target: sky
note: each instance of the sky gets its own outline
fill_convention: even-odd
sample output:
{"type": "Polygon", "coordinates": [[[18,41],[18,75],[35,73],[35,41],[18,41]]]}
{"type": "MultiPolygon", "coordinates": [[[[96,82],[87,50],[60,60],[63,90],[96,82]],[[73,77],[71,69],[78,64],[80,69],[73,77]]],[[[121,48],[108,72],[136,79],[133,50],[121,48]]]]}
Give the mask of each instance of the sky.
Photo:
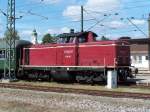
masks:
{"type": "MultiPolygon", "coordinates": [[[[55,34],[66,33],[70,31],[70,29],[75,29],[76,32],[79,32],[81,29],[80,14],[81,16],[81,4],[84,8],[84,31],[92,31],[98,34],[98,37],[105,36],[111,39],[117,39],[123,36],[128,36],[132,38],[148,38],[148,25],[147,21],[150,11],[150,0],[16,0],[16,18],[22,16],[22,19],[16,19],[16,29],[20,35],[21,39],[27,40],[31,40],[31,35],[33,30],[36,29],[38,34],[38,39],[40,42],[44,34],[49,33],[53,35],[55,34]]],[[[0,12],[0,37],[3,37],[4,33],[6,30],[6,17],[0,12]]],[[[2,11],[7,12],[7,0],[0,0],[0,8],[2,11]]]]}

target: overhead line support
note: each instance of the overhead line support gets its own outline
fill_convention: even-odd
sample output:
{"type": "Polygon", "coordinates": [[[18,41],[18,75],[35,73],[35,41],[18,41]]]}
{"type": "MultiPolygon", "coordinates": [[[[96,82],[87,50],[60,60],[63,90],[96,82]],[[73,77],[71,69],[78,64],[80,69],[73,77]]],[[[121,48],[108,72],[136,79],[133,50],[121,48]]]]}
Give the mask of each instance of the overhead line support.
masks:
{"type": "Polygon", "coordinates": [[[5,56],[4,71],[4,79],[12,80],[16,78],[15,75],[16,70],[15,65],[16,67],[16,63],[15,60],[16,62],[15,47],[15,43],[16,45],[15,40],[15,18],[16,20],[15,15],[15,0],[8,0],[7,13],[7,30],[6,32],[8,33],[6,38],[5,36],[5,56]]]}

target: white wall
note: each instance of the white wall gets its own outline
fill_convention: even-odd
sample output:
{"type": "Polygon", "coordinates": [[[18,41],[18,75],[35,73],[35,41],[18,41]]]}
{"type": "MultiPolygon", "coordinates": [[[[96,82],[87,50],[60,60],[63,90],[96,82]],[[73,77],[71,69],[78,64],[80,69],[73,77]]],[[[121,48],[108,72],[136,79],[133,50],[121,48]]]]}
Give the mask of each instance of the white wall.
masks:
{"type": "Polygon", "coordinates": [[[147,55],[143,54],[137,54],[139,55],[135,54],[137,55],[131,55],[131,65],[136,67],[140,69],[147,69],[149,68],[148,64],[149,66],[148,60],[146,58],[147,55]],[[135,59],[135,57],[136,57],[136,58],[135,59]],[[140,58],[141,58],[141,59],[140,60],[140,58]]]}

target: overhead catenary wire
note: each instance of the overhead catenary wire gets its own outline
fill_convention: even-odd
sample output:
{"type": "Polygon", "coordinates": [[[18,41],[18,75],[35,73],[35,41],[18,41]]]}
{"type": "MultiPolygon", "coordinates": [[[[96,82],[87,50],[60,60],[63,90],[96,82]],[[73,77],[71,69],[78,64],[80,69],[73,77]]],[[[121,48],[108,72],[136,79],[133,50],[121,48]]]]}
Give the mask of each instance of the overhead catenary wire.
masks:
{"type": "MultiPolygon", "coordinates": [[[[47,19],[47,17],[45,18],[46,17],[39,14],[35,13],[32,14],[35,15],[36,17],[36,15],[45,19],[47,19]]],[[[40,1],[36,3],[36,4],[40,4],[45,0],[40,0],[40,1]]],[[[57,13],[53,11],[52,13],[57,13]]],[[[136,2],[140,2],[138,1],[133,1],[136,2]]],[[[35,6],[35,3],[34,5],[35,6]]],[[[131,8],[132,8],[132,7],[131,6],[131,8]]],[[[72,16],[73,16],[73,15],[72,14],[72,16]]]]}
{"type": "Polygon", "coordinates": [[[30,11],[30,10],[26,11],[28,12],[20,11],[20,13],[29,14],[31,15],[40,17],[46,20],[48,20],[48,17],[41,15],[30,11]]]}
{"type": "MultiPolygon", "coordinates": [[[[88,18],[83,21],[96,21],[96,26],[101,24],[100,23],[97,23],[98,21],[101,21],[96,18],[96,19],[92,17],[91,19],[89,19],[88,18]]],[[[28,14],[33,15],[33,16],[37,16],[43,18],[43,19],[48,20],[46,19],[46,16],[41,15],[37,13],[31,12],[31,13],[34,13],[34,14],[30,14],[29,12],[28,14]]],[[[79,20],[73,20],[73,21],[70,21],[66,19],[66,20],[62,20],[65,21],[65,23],[80,22],[79,20]]],[[[108,15],[108,14],[105,13],[105,11],[102,13],[101,14],[105,15],[105,14],[108,15]]],[[[112,13],[115,14],[115,12],[112,10],[113,12],[111,12],[111,15],[112,15],[112,13]]],[[[36,4],[32,4],[33,6],[36,6],[36,4]]],[[[56,12],[55,11],[51,13],[54,13],[55,14],[56,12]]],[[[60,25],[60,24],[57,23],[54,23],[54,24],[57,24],[60,25]]],[[[25,8],[26,6],[29,6],[25,4],[25,8]]],[[[24,12],[28,12],[28,11],[24,11],[24,12]]],[[[40,4],[40,3],[37,3],[37,4],[40,4]]],[[[126,7],[126,8],[129,8],[129,7],[126,7]]],[[[102,23],[103,23],[103,21],[106,19],[103,20],[102,23]]],[[[61,21],[61,23],[64,23],[61,21]]],[[[134,1],[136,3],[136,1],[134,1]]],[[[130,8],[132,8],[131,6],[130,8]]],[[[136,7],[136,6],[133,6],[136,7]]],[[[75,15],[78,16],[78,15],[75,15]]],[[[41,2],[41,1],[40,1],[41,2]]],[[[140,6],[141,6],[141,5],[140,6]]],[[[144,5],[143,5],[144,6],[144,5]]],[[[106,10],[107,11],[107,10],[106,10]]],[[[108,10],[109,11],[109,10],[108,10]]],[[[58,12],[58,11],[57,11],[58,12]]],[[[27,13],[26,13],[27,14],[27,13]]],[[[25,16],[25,15],[24,15],[25,16]]],[[[107,18],[107,17],[106,17],[107,18]]],[[[49,18],[48,18],[49,19],[49,18]]],[[[53,23],[52,24],[53,24],[53,23]]],[[[106,26],[105,27],[106,27],[106,26]]],[[[91,29],[92,29],[92,28],[91,29]]]]}
{"type": "MultiPolygon", "coordinates": [[[[95,27],[95,26],[104,20],[106,18],[103,18],[103,19],[99,21],[94,17],[92,16],[94,19],[94,21],[95,19],[97,23],[93,25],[89,28],[86,30],[88,31],[95,27]]],[[[83,11],[87,13],[88,15],[89,13],[84,9],[83,7],[83,11]]]]}
{"type": "MultiPolygon", "coordinates": [[[[129,20],[131,19],[127,18],[129,22],[132,22],[131,24],[135,27],[136,27],[137,30],[133,30],[130,31],[137,31],[138,30],[139,31],[146,37],[149,37],[145,34],[146,33],[142,31],[138,26],[131,21],[129,20]]],[[[97,23],[90,27],[88,30],[93,28],[100,23],[96,20],[98,19],[94,19],[98,22],[97,23]]],[[[85,12],[89,14],[87,10],[84,9],[85,12]]],[[[116,13],[114,14],[118,15],[120,14],[116,13]]],[[[104,26],[102,23],[101,26],[104,26]]],[[[135,19],[135,18],[134,17],[134,19],[135,19]]]]}
{"type": "Polygon", "coordinates": [[[3,11],[0,9],[0,12],[5,16],[7,16],[7,14],[3,11]]]}
{"type": "MultiPolygon", "coordinates": [[[[120,28],[112,28],[106,25],[104,25],[102,24],[101,26],[109,28],[109,29],[105,29],[105,31],[112,31],[112,33],[108,33],[108,34],[114,34],[114,33],[117,33],[118,34],[119,33],[120,34],[120,33],[122,34],[122,33],[124,34],[124,33],[133,32],[133,31],[137,32],[138,30],[141,33],[142,29],[145,30],[148,30],[144,28],[144,29],[143,28],[141,29],[141,28],[138,28],[138,29],[136,28],[136,30],[132,30],[133,29],[136,27],[131,24],[131,26],[133,26],[134,28],[130,28],[131,30],[130,31],[126,31],[124,32],[124,31],[120,31],[121,30],[120,28]],[[119,29],[119,31],[117,29],[119,29]],[[118,31],[116,32],[116,31],[118,31]],[[140,30],[139,29],[140,29],[140,30]]],[[[142,32],[142,36],[144,34],[145,37],[147,37],[146,34],[144,32],[142,32]]],[[[129,25],[127,28],[129,29],[130,25],[128,24],[127,25],[129,25]]],[[[102,28],[102,27],[99,27],[102,28]]],[[[139,27],[137,26],[137,27],[139,27]]]]}
{"type": "Polygon", "coordinates": [[[127,31],[123,31],[111,32],[105,32],[103,35],[101,32],[101,35],[106,36],[104,35],[116,34],[116,33],[119,34],[123,34],[129,32],[137,32],[139,30],[125,30],[127,31]]]}
{"type": "MultiPolygon", "coordinates": [[[[140,5],[140,6],[131,6],[131,7],[124,7],[116,10],[122,10],[124,9],[127,10],[127,9],[132,9],[133,8],[134,9],[134,8],[139,8],[139,7],[146,7],[146,6],[150,6],[150,4],[144,4],[144,5],[140,5]]],[[[36,3],[36,4],[32,4],[31,3],[27,5],[26,4],[24,5],[25,7],[29,5],[29,6],[36,6],[38,3],[39,5],[44,4],[42,3],[44,0],[42,0],[36,3]]],[[[112,10],[104,10],[101,12],[101,11],[93,11],[93,12],[95,12],[95,13],[104,13],[107,12],[107,11],[112,12],[114,11],[114,8],[116,8],[116,7],[112,7],[113,8],[112,10]]],[[[56,11],[53,11],[51,13],[54,13],[55,14],[56,12],[58,12],[58,9],[56,11]]],[[[141,2],[140,1],[134,1],[133,3],[141,2]]],[[[126,3],[132,3],[132,2],[126,2],[126,3]]],[[[144,0],[143,3],[145,3],[144,0]]],[[[20,6],[22,7],[21,5],[20,6]]],[[[142,1],[141,1],[142,2],[142,1]]],[[[92,10],[91,10],[92,11],[92,10]]],[[[120,12],[120,11],[119,11],[120,12]]]]}
{"type": "MultiPolygon", "coordinates": [[[[0,11],[3,15],[7,17],[8,16],[5,12],[0,9],[0,11]]],[[[20,19],[24,16],[18,16],[20,17],[16,17],[15,19],[20,19]]]]}
{"type": "Polygon", "coordinates": [[[148,35],[144,32],[135,24],[128,18],[126,19],[134,26],[136,26],[134,27],[138,29],[136,30],[139,30],[147,39],[148,37],[148,35]]]}
{"type": "Polygon", "coordinates": [[[108,17],[104,17],[104,18],[99,21],[98,21],[93,25],[86,30],[88,31],[90,30],[100,23],[106,19],[108,17]]]}
{"type": "MultiPolygon", "coordinates": [[[[105,20],[109,17],[113,15],[111,14],[104,14],[103,16],[105,17],[101,20],[97,20],[97,18],[92,16],[90,17],[94,18],[92,19],[96,21],[96,23],[89,28],[88,27],[87,31],[90,30],[96,26],[100,24],[100,22],[104,21],[105,20]]],[[[90,14],[85,8],[84,11],[88,14],[90,14]]],[[[113,14],[116,15],[120,15],[117,13],[113,14]]],[[[101,23],[101,25],[102,25],[102,24],[101,23]]],[[[104,25],[103,24],[103,26],[104,26],[104,25]]]]}
{"type": "MultiPolygon", "coordinates": [[[[142,5],[130,7],[125,7],[118,9],[117,9],[119,13],[121,10],[126,10],[138,8],[143,7],[145,8],[146,6],[150,6],[150,4],[144,4],[146,5],[142,5]]],[[[105,14],[106,12],[109,13],[107,12],[111,13],[109,12],[114,12],[114,11],[116,7],[111,7],[114,8],[110,10],[96,11],[93,10],[89,9],[87,10],[90,11],[94,13],[101,14],[105,14]]]]}
{"type": "Polygon", "coordinates": [[[141,0],[137,1],[137,0],[133,1],[125,2],[127,1],[121,1],[122,3],[129,4],[142,3],[148,2],[150,1],[141,0]]]}
{"type": "Polygon", "coordinates": [[[40,1],[33,4],[34,3],[29,3],[18,5],[15,7],[20,9],[21,8],[29,7],[30,6],[34,6],[35,7],[37,5],[41,5],[43,1],[41,0],[40,1]]]}
{"type": "MultiPolygon", "coordinates": [[[[25,12],[23,11],[19,11],[19,13],[33,15],[34,16],[38,16],[42,18],[47,20],[49,19],[51,19],[45,16],[39,15],[41,14],[34,13],[30,11],[25,12]]],[[[80,22],[81,20],[73,20],[71,21],[67,20],[65,21],[61,21],[61,23],[71,23],[80,22]]],[[[93,21],[95,19],[93,18],[88,18],[90,19],[85,19],[82,21],[86,21],[84,22],[89,21],[93,21]]],[[[75,15],[73,16],[77,16],[79,15],[75,15]]],[[[58,22],[57,24],[59,25],[58,22]]],[[[54,23],[53,25],[55,25],[54,23]]],[[[25,15],[24,14],[24,16],[25,16],[25,15]]]]}

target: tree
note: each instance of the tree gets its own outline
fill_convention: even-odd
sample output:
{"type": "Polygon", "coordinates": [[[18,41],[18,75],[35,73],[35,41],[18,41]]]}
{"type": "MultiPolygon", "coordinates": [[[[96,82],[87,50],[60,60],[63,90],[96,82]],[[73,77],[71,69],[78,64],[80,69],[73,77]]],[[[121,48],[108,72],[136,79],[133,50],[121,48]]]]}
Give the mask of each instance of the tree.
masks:
{"type": "Polygon", "coordinates": [[[43,37],[42,42],[43,44],[48,43],[54,43],[55,42],[55,38],[50,35],[52,34],[47,33],[49,34],[45,34],[43,37]]]}
{"type": "MultiPolygon", "coordinates": [[[[11,33],[7,30],[4,35],[4,38],[7,39],[11,38],[10,34],[11,33]]],[[[18,31],[15,31],[15,37],[14,35],[15,39],[15,40],[19,40],[20,38],[19,34],[18,36],[18,31]]]]}
{"type": "Polygon", "coordinates": [[[104,36],[103,37],[102,35],[101,40],[108,40],[110,39],[104,36]]]}

